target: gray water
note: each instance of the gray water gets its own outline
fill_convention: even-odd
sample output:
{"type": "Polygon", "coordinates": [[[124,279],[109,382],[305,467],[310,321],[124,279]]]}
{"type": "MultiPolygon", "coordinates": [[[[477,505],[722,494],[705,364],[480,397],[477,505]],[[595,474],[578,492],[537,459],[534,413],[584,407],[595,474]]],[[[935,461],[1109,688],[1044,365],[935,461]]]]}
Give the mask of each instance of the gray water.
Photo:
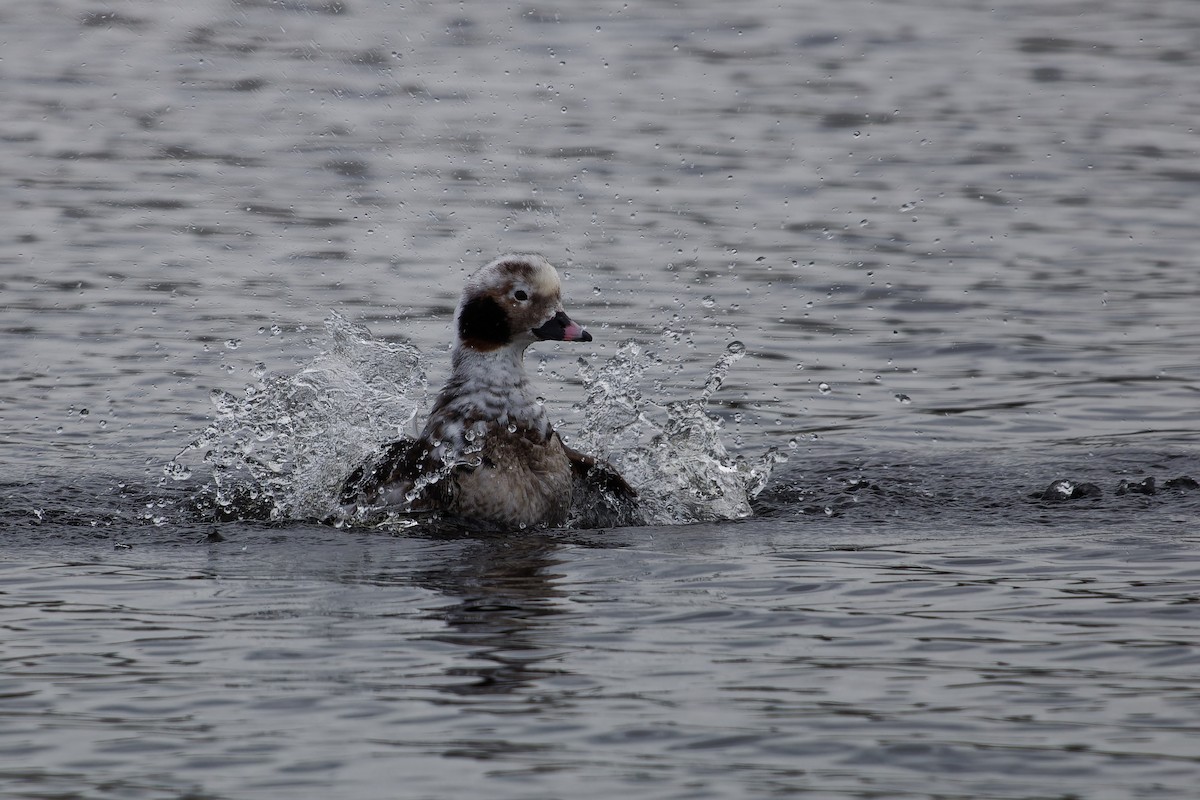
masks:
{"type": "Polygon", "coordinates": [[[0,519],[0,796],[18,798],[736,798],[796,795],[865,798],[1193,798],[1200,778],[1200,490],[1199,396],[1200,6],[1190,1],[982,2],[419,4],[250,0],[180,3],[58,1],[0,8],[0,519]],[[338,530],[303,520],[217,521],[188,505],[207,475],[174,481],[163,470],[214,418],[213,389],[237,396],[322,358],[330,312],[419,348],[433,387],[444,377],[449,318],[465,275],[499,252],[542,251],[563,271],[568,309],[595,334],[592,346],[537,347],[529,357],[559,427],[586,436],[580,357],[599,367],[631,339],[657,356],[640,392],[652,407],[695,396],[727,345],[747,347],[708,407],[731,454],[787,453],[747,518],[679,525],[498,535],[464,529],[338,530]]]}

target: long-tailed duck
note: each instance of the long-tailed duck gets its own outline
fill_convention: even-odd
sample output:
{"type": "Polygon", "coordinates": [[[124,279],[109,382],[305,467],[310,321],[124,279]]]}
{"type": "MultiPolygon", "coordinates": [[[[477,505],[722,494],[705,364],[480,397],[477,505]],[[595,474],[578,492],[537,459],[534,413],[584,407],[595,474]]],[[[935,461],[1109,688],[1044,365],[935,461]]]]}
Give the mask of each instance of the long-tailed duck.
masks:
{"type": "Polygon", "coordinates": [[[390,443],[376,460],[355,470],[344,483],[340,499],[345,510],[441,511],[451,515],[511,527],[558,526],[566,522],[576,490],[604,492],[630,504],[636,493],[611,467],[566,446],[551,425],[542,402],[533,392],[524,368],[524,352],[529,345],[542,340],[589,342],[593,337],[564,313],[558,271],[539,255],[505,255],[484,266],[469,279],[456,310],[451,376],[439,395],[420,437],[390,443]]]}

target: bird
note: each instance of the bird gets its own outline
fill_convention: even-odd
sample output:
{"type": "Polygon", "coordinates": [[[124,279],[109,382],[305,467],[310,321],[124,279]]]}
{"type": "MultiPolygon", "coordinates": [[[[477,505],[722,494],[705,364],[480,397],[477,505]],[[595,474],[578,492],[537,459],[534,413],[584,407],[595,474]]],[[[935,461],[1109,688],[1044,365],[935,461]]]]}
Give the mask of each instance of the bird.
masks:
{"type": "Polygon", "coordinates": [[[344,482],[338,498],[344,513],[355,514],[372,511],[435,512],[504,528],[561,527],[568,519],[574,499],[601,497],[609,508],[622,510],[604,519],[628,522],[637,493],[611,465],[568,447],[551,424],[542,398],[538,397],[523,366],[526,348],[540,341],[591,342],[592,335],[568,316],[562,303],[559,273],[543,255],[507,254],[485,265],[468,278],[455,312],[450,376],[438,395],[420,435],[387,443],[376,457],[354,470],[344,482]]]}

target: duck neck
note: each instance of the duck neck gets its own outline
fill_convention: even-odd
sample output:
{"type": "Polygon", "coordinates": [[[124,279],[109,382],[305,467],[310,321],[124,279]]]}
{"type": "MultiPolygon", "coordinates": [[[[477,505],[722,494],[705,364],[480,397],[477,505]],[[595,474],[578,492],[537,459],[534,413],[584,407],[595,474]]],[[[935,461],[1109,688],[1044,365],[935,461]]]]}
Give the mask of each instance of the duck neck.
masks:
{"type": "Polygon", "coordinates": [[[448,415],[469,423],[495,423],[504,427],[514,426],[549,437],[550,427],[544,408],[535,396],[524,368],[524,346],[507,346],[484,352],[460,343],[453,349],[451,374],[435,405],[434,414],[438,416],[448,415]]]}

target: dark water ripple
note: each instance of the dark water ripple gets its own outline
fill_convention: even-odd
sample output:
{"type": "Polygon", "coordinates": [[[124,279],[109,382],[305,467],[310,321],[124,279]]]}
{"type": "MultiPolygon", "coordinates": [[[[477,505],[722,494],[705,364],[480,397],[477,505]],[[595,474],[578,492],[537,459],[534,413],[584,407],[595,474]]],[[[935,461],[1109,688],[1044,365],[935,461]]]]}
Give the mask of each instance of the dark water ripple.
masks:
{"type": "Polygon", "coordinates": [[[331,537],[319,527],[240,531],[224,544],[71,547],[69,563],[40,545],[15,551],[4,565],[6,668],[2,682],[9,724],[0,740],[6,755],[55,768],[4,769],[4,779],[19,790],[80,788],[89,796],[152,795],[203,785],[213,797],[344,786],[362,797],[387,796],[383,774],[417,774],[430,783],[417,796],[474,791],[520,779],[506,793],[605,795],[624,785],[649,796],[674,796],[694,784],[717,796],[785,788],[867,797],[882,784],[897,796],[1038,796],[1048,781],[1067,794],[1101,783],[1131,797],[1158,789],[1182,798],[1195,772],[1195,605],[1200,597],[1200,571],[1175,557],[1185,539],[1126,528],[1033,532],[1001,525],[985,532],[937,531],[914,537],[905,525],[854,532],[767,519],[730,536],[728,526],[694,526],[665,537],[639,528],[581,540],[555,534],[524,539],[405,540],[375,535],[331,537]]]}
{"type": "MultiPolygon", "coordinates": [[[[341,0],[117,4],[64,0],[1,11],[0,135],[0,495],[0,795],[17,798],[571,797],[1150,798],[1194,798],[1197,781],[1198,519],[1197,394],[1197,17],[1192,1],[973,2],[660,4],[403,6],[341,0]],[[564,269],[570,306],[595,334],[598,359],[632,336],[664,358],[646,391],[661,402],[691,395],[731,339],[749,350],[715,398],[731,449],[790,452],[751,521],[497,538],[460,530],[352,534],[304,524],[210,523],[184,510],[184,487],[162,485],[162,467],[210,421],[209,390],[239,391],[263,372],[288,373],[327,345],[320,323],[332,311],[423,348],[435,383],[457,292],[466,272],[503,250],[542,250],[564,269]]],[[[575,425],[577,351],[537,351],[555,417],[575,425]]]]}

